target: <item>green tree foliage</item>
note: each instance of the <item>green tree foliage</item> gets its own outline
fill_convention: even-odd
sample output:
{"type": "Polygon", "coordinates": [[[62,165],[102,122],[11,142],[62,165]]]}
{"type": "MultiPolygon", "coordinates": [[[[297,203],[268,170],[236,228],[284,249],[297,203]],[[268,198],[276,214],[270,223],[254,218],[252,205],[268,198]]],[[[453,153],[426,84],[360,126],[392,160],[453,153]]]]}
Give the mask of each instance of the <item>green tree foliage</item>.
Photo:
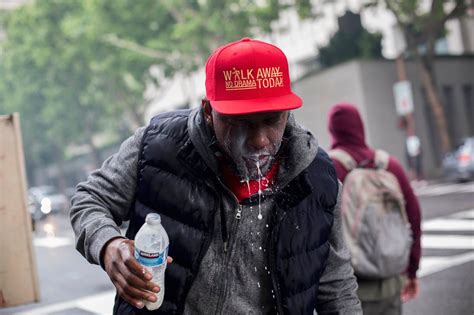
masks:
{"type": "Polygon", "coordinates": [[[66,146],[71,143],[84,141],[86,132],[93,132],[98,129],[98,114],[103,114],[99,107],[87,100],[84,91],[89,86],[91,73],[87,63],[87,52],[81,52],[70,45],[77,39],[68,34],[64,16],[74,15],[80,8],[76,2],[62,1],[41,1],[32,5],[28,5],[16,10],[5,19],[3,25],[8,37],[2,44],[0,89],[5,108],[9,112],[17,111],[21,114],[27,169],[31,171],[34,167],[53,160],[58,163],[62,163],[66,146]]]}
{"type": "Polygon", "coordinates": [[[168,78],[177,73],[187,74],[203,65],[210,52],[221,44],[247,36],[268,32],[271,21],[277,18],[281,7],[277,1],[227,0],[87,0],[79,1],[57,0],[36,0],[10,12],[0,20],[1,26],[8,37],[0,44],[0,98],[2,111],[21,113],[27,165],[29,170],[53,161],[62,165],[66,150],[72,144],[87,144],[96,158],[96,165],[101,160],[91,136],[106,130],[115,131],[128,125],[130,130],[143,123],[149,100],[144,99],[144,92],[150,84],[161,86],[163,78],[168,78]]]}
{"type": "Polygon", "coordinates": [[[320,48],[319,53],[319,60],[322,66],[325,67],[331,66],[355,58],[376,58],[382,56],[381,51],[382,50],[381,43],[382,35],[377,33],[373,34],[368,32],[361,24],[360,15],[350,12],[346,12],[346,14],[339,18],[339,29],[330,40],[327,46],[320,48]]]}

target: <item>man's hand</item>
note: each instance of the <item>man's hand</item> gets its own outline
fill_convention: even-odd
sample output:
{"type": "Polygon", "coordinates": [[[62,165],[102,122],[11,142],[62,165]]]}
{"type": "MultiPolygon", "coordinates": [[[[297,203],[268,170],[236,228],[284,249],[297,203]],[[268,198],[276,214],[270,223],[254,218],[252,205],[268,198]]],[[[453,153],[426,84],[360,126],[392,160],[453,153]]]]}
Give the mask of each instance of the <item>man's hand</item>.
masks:
{"type": "MultiPolygon", "coordinates": [[[[142,266],[138,262],[134,256],[134,241],[122,238],[116,238],[107,243],[103,253],[103,262],[105,270],[109,276],[121,297],[130,304],[138,308],[143,308],[145,299],[151,302],[156,302],[156,297],[153,293],[158,293],[160,289],[158,285],[152,282],[152,275],[142,266]]],[[[168,264],[172,262],[172,258],[168,256],[168,264]]]]}
{"type": "Polygon", "coordinates": [[[407,302],[410,300],[414,299],[418,296],[419,292],[419,282],[417,278],[413,278],[415,279],[408,279],[408,281],[402,289],[401,292],[401,299],[403,303],[407,302]]]}

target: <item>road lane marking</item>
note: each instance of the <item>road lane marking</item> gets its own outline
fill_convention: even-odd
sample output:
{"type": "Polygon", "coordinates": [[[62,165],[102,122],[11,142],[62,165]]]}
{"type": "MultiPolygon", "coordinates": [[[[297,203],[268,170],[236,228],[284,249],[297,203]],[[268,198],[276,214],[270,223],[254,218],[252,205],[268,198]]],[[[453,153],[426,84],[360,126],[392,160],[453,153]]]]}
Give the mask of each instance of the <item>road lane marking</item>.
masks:
{"type": "Polygon", "coordinates": [[[466,253],[448,256],[422,256],[420,263],[420,267],[418,271],[418,276],[423,277],[460,265],[467,263],[474,260],[474,235],[459,235],[460,232],[470,232],[474,231],[474,209],[465,210],[449,215],[428,220],[422,223],[422,228],[423,232],[453,232],[449,234],[422,234],[422,249],[459,250],[468,250],[466,253]]]}
{"type": "Polygon", "coordinates": [[[416,196],[436,196],[448,194],[465,193],[474,193],[474,183],[469,183],[467,184],[442,184],[432,185],[415,189],[416,196]]]}
{"type": "Polygon", "coordinates": [[[55,248],[64,246],[68,246],[74,244],[74,240],[70,238],[64,237],[38,237],[33,239],[34,246],[38,247],[55,248]]]}
{"type": "Polygon", "coordinates": [[[474,221],[472,220],[453,219],[446,220],[448,219],[436,219],[427,221],[422,224],[423,231],[451,231],[455,232],[462,231],[474,231],[474,221]]]}
{"type": "Polygon", "coordinates": [[[418,277],[424,277],[447,269],[470,262],[470,261],[474,261],[474,252],[469,252],[463,254],[447,257],[422,257],[420,264],[420,269],[418,272],[418,277]]]}
{"type": "Polygon", "coordinates": [[[474,249],[474,236],[454,235],[422,235],[421,244],[422,242],[422,248],[435,249],[463,249],[470,250],[474,249]]]}
{"type": "Polygon", "coordinates": [[[449,216],[450,218],[463,219],[474,219],[474,209],[470,209],[470,210],[463,211],[455,213],[449,216]]]}

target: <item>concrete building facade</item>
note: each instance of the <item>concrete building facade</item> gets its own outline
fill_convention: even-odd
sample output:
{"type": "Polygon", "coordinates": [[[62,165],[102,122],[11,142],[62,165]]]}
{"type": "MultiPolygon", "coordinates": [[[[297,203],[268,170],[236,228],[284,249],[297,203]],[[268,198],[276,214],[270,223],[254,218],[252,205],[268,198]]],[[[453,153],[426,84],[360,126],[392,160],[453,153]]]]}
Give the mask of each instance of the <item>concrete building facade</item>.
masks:
{"type": "MultiPolygon", "coordinates": [[[[304,99],[304,107],[294,112],[297,120],[316,134],[322,147],[329,148],[330,138],[327,128],[327,117],[330,107],[339,102],[350,102],[358,106],[366,126],[366,135],[368,143],[374,147],[389,151],[405,163],[405,132],[398,128],[399,117],[397,115],[392,85],[397,81],[396,65],[394,60],[377,60],[373,61],[355,60],[310,75],[295,83],[293,90],[304,99]]],[[[435,70],[441,98],[444,103],[449,132],[453,145],[463,138],[474,134],[474,56],[457,56],[455,57],[439,57],[436,61],[435,70]]],[[[412,83],[415,112],[416,130],[422,144],[424,172],[430,177],[439,176],[439,167],[442,157],[439,138],[428,103],[424,94],[418,69],[414,62],[408,61],[406,65],[408,78],[412,83]]]]}

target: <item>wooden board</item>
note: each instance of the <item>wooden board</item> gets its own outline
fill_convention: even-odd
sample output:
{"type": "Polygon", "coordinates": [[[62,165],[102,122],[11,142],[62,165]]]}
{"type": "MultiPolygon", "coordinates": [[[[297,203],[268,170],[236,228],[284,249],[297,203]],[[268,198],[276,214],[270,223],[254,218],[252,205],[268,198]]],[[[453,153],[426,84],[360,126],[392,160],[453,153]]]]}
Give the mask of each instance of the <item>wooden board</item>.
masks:
{"type": "Polygon", "coordinates": [[[31,220],[27,206],[26,178],[19,118],[18,114],[0,116],[0,304],[3,298],[2,306],[6,307],[39,301],[39,290],[35,255],[32,240],[32,231],[31,220]]]}

